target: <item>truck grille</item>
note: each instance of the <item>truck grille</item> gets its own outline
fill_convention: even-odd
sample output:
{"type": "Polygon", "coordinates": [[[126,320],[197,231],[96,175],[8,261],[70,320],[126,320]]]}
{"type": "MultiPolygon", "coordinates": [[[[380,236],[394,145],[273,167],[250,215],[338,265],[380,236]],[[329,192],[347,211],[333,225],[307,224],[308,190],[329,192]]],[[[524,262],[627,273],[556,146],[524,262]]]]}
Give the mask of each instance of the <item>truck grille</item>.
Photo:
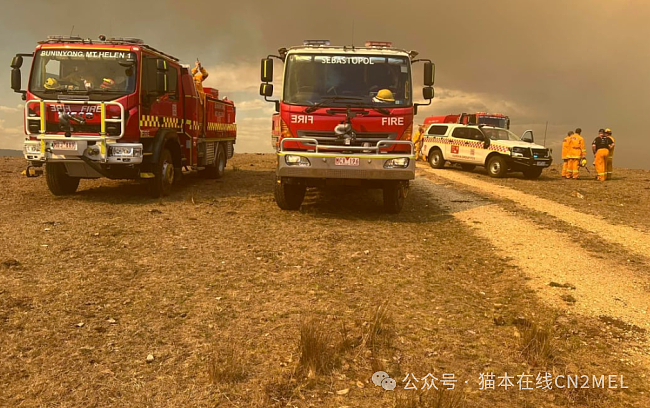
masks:
{"type": "MultiPolygon", "coordinates": [[[[81,125],[77,124],[72,126],[74,130],[71,134],[95,134],[99,135],[101,128],[99,124],[85,125],[81,125]]],[[[106,128],[108,135],[114,136],[119,135],[120,131],[120,125],[117,123],[107,123],[106,128]]],[[[47,122],[46,127],[46,133],[63,133],[58,123],[47,122]]],[[[35,127],[28,130],[33,133],[38,133],[39,125],[35,125],[35,127]]]]}
{"type": "Polygon", "coordinates": [[[532,151],[532,157],[535,158],[545,158],[549,157],[549,149],[531,149],[532,151]]]}
{"type": "MultiPolygon", "coordinates": [[[[328,145],[341,146],[345,146],[344,139],[337,139],[336,134],[332,131],[321,131],[304,130],[296,132],[300,138],[312,138],[318,140],[319,143],[328,145]]],[[[373,147],[379,140],[393,140],[397,139],[397,133],[393,132],[356,132],[356,141],[350,145],[353,146],[362,146],[366,143],[370,143],[373,147]]]]}

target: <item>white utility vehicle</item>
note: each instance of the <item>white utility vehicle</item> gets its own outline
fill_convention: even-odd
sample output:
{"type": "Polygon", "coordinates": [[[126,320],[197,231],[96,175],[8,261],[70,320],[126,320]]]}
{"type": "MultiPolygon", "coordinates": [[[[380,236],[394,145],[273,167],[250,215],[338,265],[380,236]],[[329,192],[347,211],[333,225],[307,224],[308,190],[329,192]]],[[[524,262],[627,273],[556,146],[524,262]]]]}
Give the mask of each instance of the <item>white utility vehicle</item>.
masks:
{"type": "Polygon", "coordinates": [[[464,170],[471,171],[477,166],[484,166],[491,177],[503,177],[509,172],[522,172],[527,179],[537,179],[545,168],[549,167],[552,162],[552,150],[543,146],[535,144],[532,130],[528,130],[520,137],[506,129],[481,125],[447,124],[431,124],[426,129],[423,141],[422,152],[427,158],[432,168],[443,168],[447,162],[460,164],[464,170]]]}

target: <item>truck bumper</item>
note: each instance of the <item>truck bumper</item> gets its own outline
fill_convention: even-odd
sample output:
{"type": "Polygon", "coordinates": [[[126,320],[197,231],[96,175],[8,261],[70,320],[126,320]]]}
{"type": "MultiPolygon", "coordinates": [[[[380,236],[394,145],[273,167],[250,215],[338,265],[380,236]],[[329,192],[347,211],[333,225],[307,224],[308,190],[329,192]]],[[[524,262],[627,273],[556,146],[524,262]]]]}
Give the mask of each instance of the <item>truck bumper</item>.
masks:
{"type": "Polygon", "coordinates": [[[65,163],[68,175],[81,178],[95,178],[106,177],[114,179],[134,179],[140,176],[139,167],[143,160],[143,148],[141,143],[107,143],[96,138],[90,139],[82,137],[58,137],[48,136],[39,140],[25,140],[23,149],[24,157],[34,166],[39,166],[44,163],[53,162],[65,163]]]}
{"type": "Polygon", "coordinates": [[[33,162],[66,161],[90,161],[99,164],[125,164],[130,165],[137,164],[141,164],[143,159],[143,148],[142,144],[136,143],[107,143],[100,140],[75,137],[62,137],[58,138],[49,137],[39,140],[25,140],[24,145],[23,152],[26,159],[33,162]]]}
{"type": "Polygon", "coordinates": [[[537,167],[544,168],[549,167],[553,161],[551,157],[545,158],[525,158],[527,157],[522,158],[518,157],[517,158],[511,157],[510,160],[510,164],[513,169],[521,169],[537,167]]]}
{"type": "MultiPolygon", "coordinates": [[[[283,149],[283,142],[277,154],[277,177],[321,179],[347,179],[370,180],[411,180],[415,178],[415,157],[413,153],[413,144],[409,141],[398,141],[390,140],[377,142],[377,146],[370,148],[358,148],[356,153],[319,152],[318,143],[315,139],[300,138],[301,143],[308,143],[315,148],[311,151],[288,151],[283,149]],[[407,144],[411,146],[410,153],[382,152],[380,148],[395,144],[407,144]]],[[[296,141],[296,139],[283,139],[283,141],[296,141]]]]}

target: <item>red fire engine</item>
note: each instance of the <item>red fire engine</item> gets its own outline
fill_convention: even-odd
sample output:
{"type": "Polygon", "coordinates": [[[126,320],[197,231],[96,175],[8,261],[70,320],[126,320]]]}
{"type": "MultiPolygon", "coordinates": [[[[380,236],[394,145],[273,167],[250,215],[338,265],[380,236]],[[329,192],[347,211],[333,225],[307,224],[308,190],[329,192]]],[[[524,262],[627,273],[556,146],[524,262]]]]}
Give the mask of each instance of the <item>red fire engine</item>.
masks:
{"type": "Polygon", "coordinates": [[[508,116],[498,113],[493,113],[479,112],[470,114],[466,113],[441,116],[432,116],[425,118],[424,124],[426,125],[434,123],[458,123],[470,125],[477,125],[481,124],[491,126],[507,129],[510,129],[510,120],[508,116]]]}
{"type": "Polygon", "coordinates": [[[303,46],[279,49],[278,55],[270,55],[262,60],[260,93],[267,101],[274,102],[277,113],[273,115],[272,138],[277,155],[275,199],[281,209],[298,209],[304,198],[306,187],[334,184],[361,185],[383,189],[384,207],[389,212],[396,213],[402,210],[410,180],[415,178],[415,158],[411,137],[414,115],[419,104],[413,102],[411,64],[424,60],[424,99],[433,99],[434,65],[430,60],[415,59],[417,52],[397,49],[387,42],[369,42],[363,47],[348,46],[340,47],[331,46],[328,40],[305,41],[303,46]],[[284,62],[283,94],[280,100],[268,100],[273,94],[273,57],[284,62]]]}
{"type": "Polygon", "coordinates": [[[156,197],[169,194],[172,184],[181,177],[183,168],[197,170],[211,178],[220,178],[223,174],[227,159],[232,157],[236,138],[235,109],[233,102],[219,99],[217,89],[204,88],[204,95],[197,91],[189,66],[180,64],[178,59],[159,51],[137,39],[117,38],[93,40],[76,37],[51,36],[39,43],[33,54],[17,54],[12,61],[12,87],[25,101],[25,133],[24,154],[29,163],[27,176],[37,175],[44,164],[48,187],[55,196],[76,192],[81,178],[148,179],[150,193],[156,197]],[[21,69],[24,57],[33,57],[27,90],[21,90],[21,69]]]}

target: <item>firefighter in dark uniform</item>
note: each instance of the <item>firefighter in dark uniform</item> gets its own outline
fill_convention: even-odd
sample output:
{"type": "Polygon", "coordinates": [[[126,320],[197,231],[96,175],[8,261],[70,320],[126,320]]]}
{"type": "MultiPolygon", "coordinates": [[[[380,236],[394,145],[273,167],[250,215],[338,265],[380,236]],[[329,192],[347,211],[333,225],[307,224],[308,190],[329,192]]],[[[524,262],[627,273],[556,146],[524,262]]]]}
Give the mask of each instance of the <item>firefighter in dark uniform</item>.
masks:
{"type": "Polygon", "coordinates": [[[592,150],[595,156],[595,166],[597,174],[597,180],[602,181],[606,181],[607,169],[607,163],[610,151],[610,150],[614,148],[614,142],[606,133],[602,133],[592,142],[592,150]]]}

